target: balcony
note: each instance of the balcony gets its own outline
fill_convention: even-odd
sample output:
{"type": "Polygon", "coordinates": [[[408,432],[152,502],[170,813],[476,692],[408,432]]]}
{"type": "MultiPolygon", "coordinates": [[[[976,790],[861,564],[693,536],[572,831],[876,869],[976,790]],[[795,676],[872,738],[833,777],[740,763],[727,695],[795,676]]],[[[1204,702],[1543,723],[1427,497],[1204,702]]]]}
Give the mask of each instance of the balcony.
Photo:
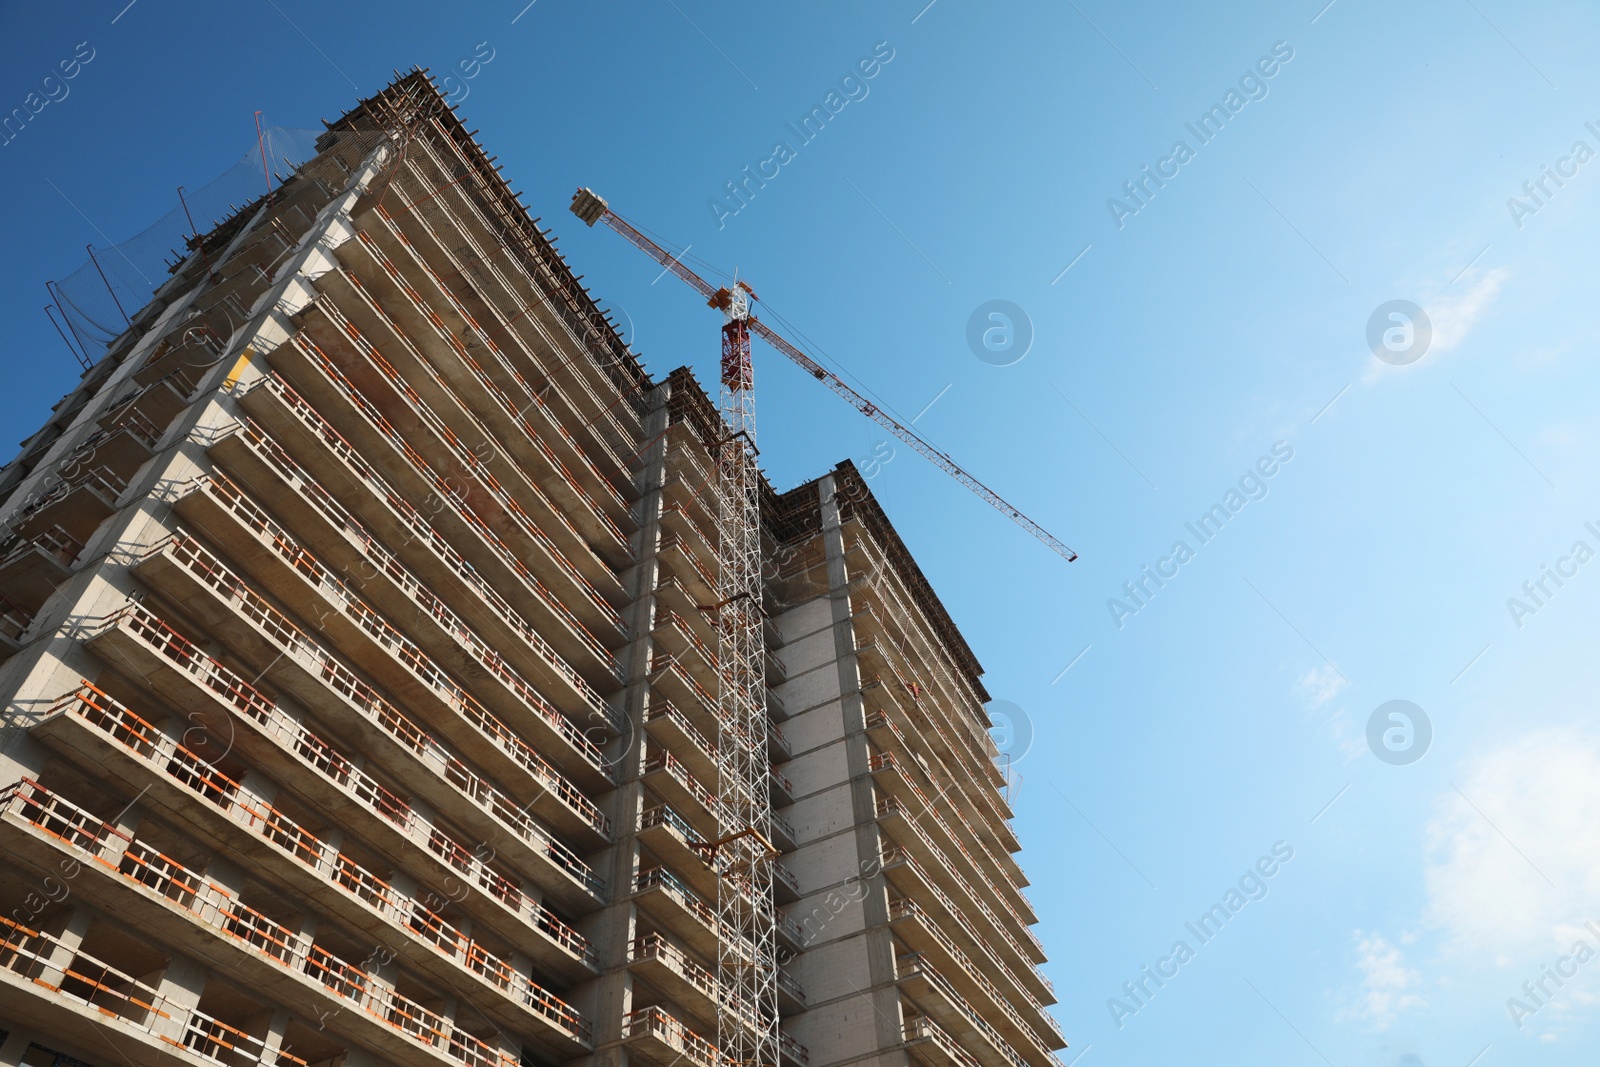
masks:
{"type": "MultiPolygon", "coordinates": [[[[197,724],[203,724],[212,737],[225,739],[243,756],[283,780],[292,780],[311,803],[349,813],[348,826],[374,847],[394,855],[408,855],[441,882],[457,869],[476,874],[480,863],[408,803],[387,790],[311,730],[143,609],[132,605],[108,620],[88,645],[197,724]]],[[[578,910],[591,910],[603,897],[603,883],[573,854],[496,793],[476,796],[461,781],[448,782],[457,795],[450,812],[483,832],[488,854],[515,857],[523,869],[538,871],[552,898],[578,910]]]]}
{"type": "Polygon", "coordinates": [[[775,805],[785,805],[792,804],[796,798],[795,791],[792,781],[774,764],[769,764],[769,776],[772,801],[775,805]]]}
{"type": "MultiPolygon", "coordinates": [[[[424,929],[432,932],[428,943],[458,965],[471,960],[476,946],[433,912],[422,896],[439,903],[445,899],[425,888],[404,894],[354,862],[131,711],[88,684],[58,701],[29,735],[132,794],[174,825],[185,827],[208,846],[236,858],[262,880],[299,893],[383,944],[405,939],[424,929]]],[[[550,910],[442,834],[431,843],[447,864],[441,877],[435,865],[433,883],[453,887],[450,898],[475,919],[498,931],[547,971],[578,981],[593,975],[597,957],[588,942],[550,910]]],[[[412,961],[427,970],[431,962],[425,957],[412,961]]]]}
{"type": "Polygon", "coordinates": [[[716,651],[696,633],[692,625],[682,616],[672,611],[658,612],[652,636],[659,648],[667,652],[673,661],[685,667],[693,680],[708,694],[716,691],[718,684],[717,672],[718,656],[716,651]]]}
{"type": "Polygon", "coordinates": [[[897,981],[903,994],[909,998],[929,1017],[958,1040],[970,1053],[975,1050],[980,1059],[997,1059],[1012,1067],[1031,1067],[976,1009],[920,954],[910,954],[896,958],[897,981]]]}
{"type": "MultiPolygon", "coordinates": [[[[483,797],[496,793],[417,721],[409,718],[359,678],[181,529],[148,551],[133,569],[140,579],[186,609],[212,634],[267,666],[261,675],[347,734],[367,734],[363,748],[401,778],[415,771],[419,759],[436,776],[468,783],[468,791],[483,797]]],[[[386,678],[390,690],[424,713],[426,722],[470,739],[469,754],[518,784],[518,794],[530,796],[522,807],[595,849],[610,841],[609,822],[595,803],[449,678],[430,658],[291,543],[279,547],[298,564],[297,573],[320,573],[322,580],[315,593],[303,586],[293,602],[316,610],[322,630],[347,628],[365,637],[375,653],[365,665],[374,677],[386,678]]],[[[599,772],[593,776],[609,786],[609,776],[599,772]]],[[[454,804],[454,799],[433,798],[442,806],[454,804]]],[[[418,788],[432,795],[425,777],[418,788]]]]}
{"type": "Polygon", "coordinates": [[[57,527],[64,532],[68,540],[86,542],[103,521],[116,511],[118,501],[128,485],[123,477],[102,464],[91,467],[81,467],[42,490],[40,494],[7,521],[15,533],[26,538],[33,538],[57,527]]]}
{"type": "Polygon", "coordinates": [[[699,847],[705,841],[695,827],[667,805],[663,804],[645,810],[640,818],[639,838],[661,862],[675,872],[694,892],[707,899],[717,900],[720,878],[707,860],[705,851],[699,847]]]}
{"type": "Polygon", "coordinates": [[[264,1042],[193,1008],[186,1008],[163,997],[155,988],[46,933],[35,931],[0,915],[0,1014],[14,1020],[25,1020],[48,1031],[72,1035],[73,1041],[109,1063],[131,1058],[142,1065],[182,1067],[305,1067],[307,1062],[281,1049],[269,1049],[264,1042]]]}
{"type": "MultiPolygon", "coordinates": [[[[364,1012],[436,1047],[449,1025],[398,994],[389,986],[242,903],[230,891],[26,779],[0,793],[0,829],[11,851],[45,869],[88,869],[90,877],[74,880],[74,888],[100,909],[129,921],[145,935],[220,964],[219,955],[264,991],[278,993],[309,1017],[326,1015],[307,994],[320,983],[334,995],[357,1003],[364,1012]]],[[[442,977],[451,985],[466,980],[484,997],[484,1009],[500,1023],[537,1034],[544,1048],[567,1052],[587,1048],[591,1027],[581,1015],[503,960],[474,945],[468,955],[442,977]]],[[[398,943],[427,942],[432,931],[420,929],[398,943]]],[[[346,1034],[361,1041],[360,1027],[346,1034]]],[[[407,953],[408,963],[419,954],[407,953]]]]}
{"type": "Polygon", "coordinates": [[[953,928],[957,939],[969,955],[984,958],[1001,974],[1036,1000],[1054,1001],[1053,987],[1005,930],[993,924],[982,926],[975,924],[957,904],[944,892],[907,848],[897,847],[886,850],[882,857],[882,869],[888,882],[902,897],[935,902],[951,921],[942,927],[947,933],[953,928]],[[1011,950],[1002,956],[1002,948],[998,946],[1011,950]]]}
{"type": "Polygon", "coordinates": [[[921,1015],[910,1015],[903,1023],[904,1045],[909,1049],[914,1049],[938,1067],[982,1067],[981,1062],[964,1049],[948,1034],[928,1017],[921,1015]]]}
{"type": "Polygon", "coordinates": [[[803,986],[779,966],[776,970],[776,980],[780,1009],[785,1015],[806,1011],[807,999],[803,986]]]}
{"type": "Polygon", "coordinates": [[[714,909],[692,891],[670,871],[662,867],[652,867],[640,872],[634,883],[634,897],[641,911],[662,927],[667,928],[694,951],[706,958],[717,958],[721,943],[718,934],[721,924],[714,909]]]}
{"type": "Polygon", "coordinates": [[[698,1067],[735,1067],[714,1045],[659,1007],[652,1006],[634,1011],[623,1017],[621,1031],[622,1043],[630,1049],[630,1056],[637,1055],[642,1061],[664,1067],[685,1061],[698,1067]]]}
{"type": "Polygon", "coordinates": [[[643,778],[653,791],[679,812],[689,812],[691,823],[697,815],[704,826],[713,827],[720,826],[722,805],[716,795],[692,775],[685,764],[669,752],[662,751],[651,756],[643,766],[643,778]]]}
{"type": "Polygon", "coordinates": [[[568,606],[563,597],[544,583],[512,548],[453,489],[435,497],[431,488],[410,496],[393,486],[311,406],[276,378],[265,378],[249,392],[282,433],[299,443],[306,466],[290,458],[287,451],[257,423],[245,422],[242,433],[222,437],[212,447],[213,454],[282,516],[301,515],[305,511],[296,483],[316,483],[319,479],[366,487],[368,493],[348,497],[362,524],[388,544],[398,545],[405,561],[435,588],[447,589],[460,584],[462,566],[479,573],[495,590],[523,590],[543,634],[565,660],[579,666],[591,682],[620,681],[620,666],[608,648],[568,606]],[[413,501],[439,500],[439,507],[425,519],[413,501]]]}
{"type": "Polygon", "coordinates": [[[31,614],[38,611],[49,597],[68,577],[84,546],[59,526],[53,526],[30,537],[13,539],[0,562],[0,588],[11,602],[31,614]]]}
{"type": "MultiPolygon", "coordinates": [[[[688,1009],[700,1018],[715,1021],[721,1007],[737,1011],[738,1005],[727,1000],[719,1003],[717,974],[691,957],[661,934],[650,934],[636,939],[629,946],[628,967],[671,1001],[688,1009]]],[[[748,1016],[748,1010],[739,1015],[748,1016]]]]}
{"type": "Polygon", "coordinates": [[[716,781],[718,770],[714,743],[701,734],[684,714],[662,697],[652,694],[644,715],[645,730],[653,741],[675,755],[695,777],[708,781],[716,781]]]}

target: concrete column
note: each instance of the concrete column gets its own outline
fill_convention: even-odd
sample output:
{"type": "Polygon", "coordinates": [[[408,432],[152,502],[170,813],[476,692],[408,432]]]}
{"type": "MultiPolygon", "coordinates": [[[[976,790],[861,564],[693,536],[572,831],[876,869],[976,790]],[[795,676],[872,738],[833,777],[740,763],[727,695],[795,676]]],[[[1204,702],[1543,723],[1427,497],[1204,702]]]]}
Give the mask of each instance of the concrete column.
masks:
{"type": "MultiPolygon", "coordinates": [[[[669,424],[670,385],[662,383],[651,396],[653,406],[643,423],[645,439],[654,441],[643,455],[636,483],[641,493],[638,512],[639,527],[632,544],[637,562],[626,577],[632,603],[626,615],[633,639],[620,655],[627,685],[623,710],[624,730],[613,751],[619,787],[613,795],[610,815],[617,838],[605,870],[613,901],[595,920],[583,925],[599,954],[602,976],[594,983],[591,1013],[597,1046],[620,1036],[623,1018],[634,1009],[632,977],[626,966],[628,947],[636,935],[637,911],[630,898],[640,863],[636,832],[643,806],[644,716],[649,700],[648,672],[660,568],[657,556],[660,541],[667,452],[665,432],[669,424]]],[[[601,1048],[589,1061],[596,1067],[628,1067],[626,1047],[601,1048]]]]}
{"type": "MultiPolygon", "coordinates": [[[[840,687],[847,762],[855,830],[858,871],[872,873],[863,879],[867,891],[861,899],[870,986],[864,994],[872,1003],[879,1049],[894,1049],[903,1042],[902,1022],[895,979],[895,950],[888,924],[887,899],[879,866],[882,844],[877,824],[873,786],[868,769],[869,750],[865,730],[865,707],[860,690],[860,677],[848,590],[849,578],[836,481],[830,474],[819,481],[822,533],[840,687]]],[[[904,1051],[894,1054],[905,1063],[904,1051]]]]}
{"type": "Polygon", "coordinates": [[[188,1013],[197,1007],[209,978],[209,972],[204,965],[185,956],[175,955],[169,961],[156,984],[158,997],[169,1016],[153,1020],[152,1032],[158,1036],[164,1036],[181,1044],[185,1033],[188,1013]]]}
{"type": "Polygon", "coordinates": [[[48,957],[48,962],[37,980],[52,988],[60,986],[94,918],[94,913],[86,906],[80,904],[55,916],[44,931],[54,937],[58,943],[50,947],[47,953],[40,952],[48,957]]]}
{"type": "Polygon", "coordinates": [[[0,1067],[21,1067],[22,1061],[32,1042],[31,1032],[18,1028],[13,1028],[7,1035],[5,1041],[0,1044],[0,1067]]]}

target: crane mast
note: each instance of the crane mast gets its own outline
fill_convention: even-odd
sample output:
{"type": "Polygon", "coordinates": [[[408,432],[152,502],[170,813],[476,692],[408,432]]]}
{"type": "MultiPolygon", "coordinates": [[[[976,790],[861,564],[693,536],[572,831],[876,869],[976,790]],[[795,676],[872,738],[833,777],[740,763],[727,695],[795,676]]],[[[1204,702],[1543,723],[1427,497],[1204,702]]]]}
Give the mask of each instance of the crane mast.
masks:
{"type": "MultiPolygon", "coordinates": [[[[760,480],[756,447],[756,419],[751,340],[753,290],[743,283],[715,290],[669,256],[662,261],[724,313],[721,343],[719,408],[725,424],[715,457],[717,480],[718,602],[714,607],[718,638],[718,840],[700,844],[718,869],[718,1047],[734,1067],[777,1067],[779,1060],[776,913],[773,886],[770,795],[761,573],[760,480]]],[[[600,199],[580,191],[572,209],[591,226],[601,216],[631,242],[660,259],[657,246],[608,212],[600,199]]]]}

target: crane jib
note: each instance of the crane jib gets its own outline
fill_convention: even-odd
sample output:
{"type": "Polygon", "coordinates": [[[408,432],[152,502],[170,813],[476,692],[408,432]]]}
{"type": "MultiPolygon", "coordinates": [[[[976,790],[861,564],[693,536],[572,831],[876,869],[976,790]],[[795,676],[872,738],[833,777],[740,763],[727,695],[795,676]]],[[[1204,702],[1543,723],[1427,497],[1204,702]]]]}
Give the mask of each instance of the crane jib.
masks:
{"type": "MultiPolygon", "coordinates": [[[[929,459],[985,501],[1070,562],[1079,555],[965,471],[950,458],[861,396],[840,378],[824,368],[752,315],[736,320],[740,328],[737,336],[724,335],[722,374],[724,383],[737,391],[751,390],[748,334],[753,331],[768,341],[771,345],[876,422],[929,459]]],[[[682,252],[674,256],[610,210],[604,200],[585,187],[573,196],[572,211],[590,227],[600,220],[700,293],[716,308],[719,295],[727,292],[709,284],[681,262],[682,252]]]]}

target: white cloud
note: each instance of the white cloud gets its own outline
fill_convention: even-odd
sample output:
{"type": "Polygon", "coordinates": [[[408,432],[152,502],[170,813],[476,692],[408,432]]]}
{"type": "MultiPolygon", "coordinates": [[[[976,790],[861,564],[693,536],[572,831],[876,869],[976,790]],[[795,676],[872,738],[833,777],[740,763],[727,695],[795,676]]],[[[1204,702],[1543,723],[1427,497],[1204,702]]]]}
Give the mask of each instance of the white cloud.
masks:
{"type": "Polygon", "coordinates": [[[1331,663],[1325,663],[1308,671],[1298,679],[1296,686],[1303,696],[1311,710],[1316,710],[1337,696],[1349,683],[1331,663]]]}
{"type": "Polygon", "coordinates": [[[1421,984],[1419,972],[1404,965],[1401,951],[1378,934],[1365,934],[1357,929],[1356,964],[1364,977],[1356,1002],[1339,1012],[1340,1019],[1366,1020],[1380,1030],[1387,1029],[1402,1012],[1423,1006],[1426,1002],[1416,990],[1421,984]]]}
{"type": "Polygon", "coordinates": [[[1432,322],[1433,336],[1426,358],[1442,354],[1460,345],[1468,336],[1482,315],[1495,301],[1503,284],[1510,277],[1509,272],[1502,268],[1496,268],[1468,283],[1459,292],[1456,287],[1462,285],[1464,279],[1420,302],[1432,322]]]}
{"type": "MultiPolygon", "coordinates": [[[[1457,279],[1453,284],[1424,286],[1415,299],[1426,314],[1431,325],[1431,339],[1422,360],[1423,364],[1432,361],[1464,343],[1480,319],[1496,301],[1502,287],[1511,275],[1505,268],[1496,268],[1480,276],[1475,274],[1457,279]]],[[[1393,367],[1374,358],[1362,380],[1369,385],[1388,373],[1406,369],[1393,367]]]]}
{"type": "Polygon", "coordinates": [[[1521,970],[1571,945],[1587,920],[1600,920],[1600,744],[1594,736],[1571,729],[1546,729],[1483,755],[1436,798],[1434,815],[1427,829],[1426,922],[1442,932],[1441,951],[1462,963],[1477,963],[1521,970]]]}

